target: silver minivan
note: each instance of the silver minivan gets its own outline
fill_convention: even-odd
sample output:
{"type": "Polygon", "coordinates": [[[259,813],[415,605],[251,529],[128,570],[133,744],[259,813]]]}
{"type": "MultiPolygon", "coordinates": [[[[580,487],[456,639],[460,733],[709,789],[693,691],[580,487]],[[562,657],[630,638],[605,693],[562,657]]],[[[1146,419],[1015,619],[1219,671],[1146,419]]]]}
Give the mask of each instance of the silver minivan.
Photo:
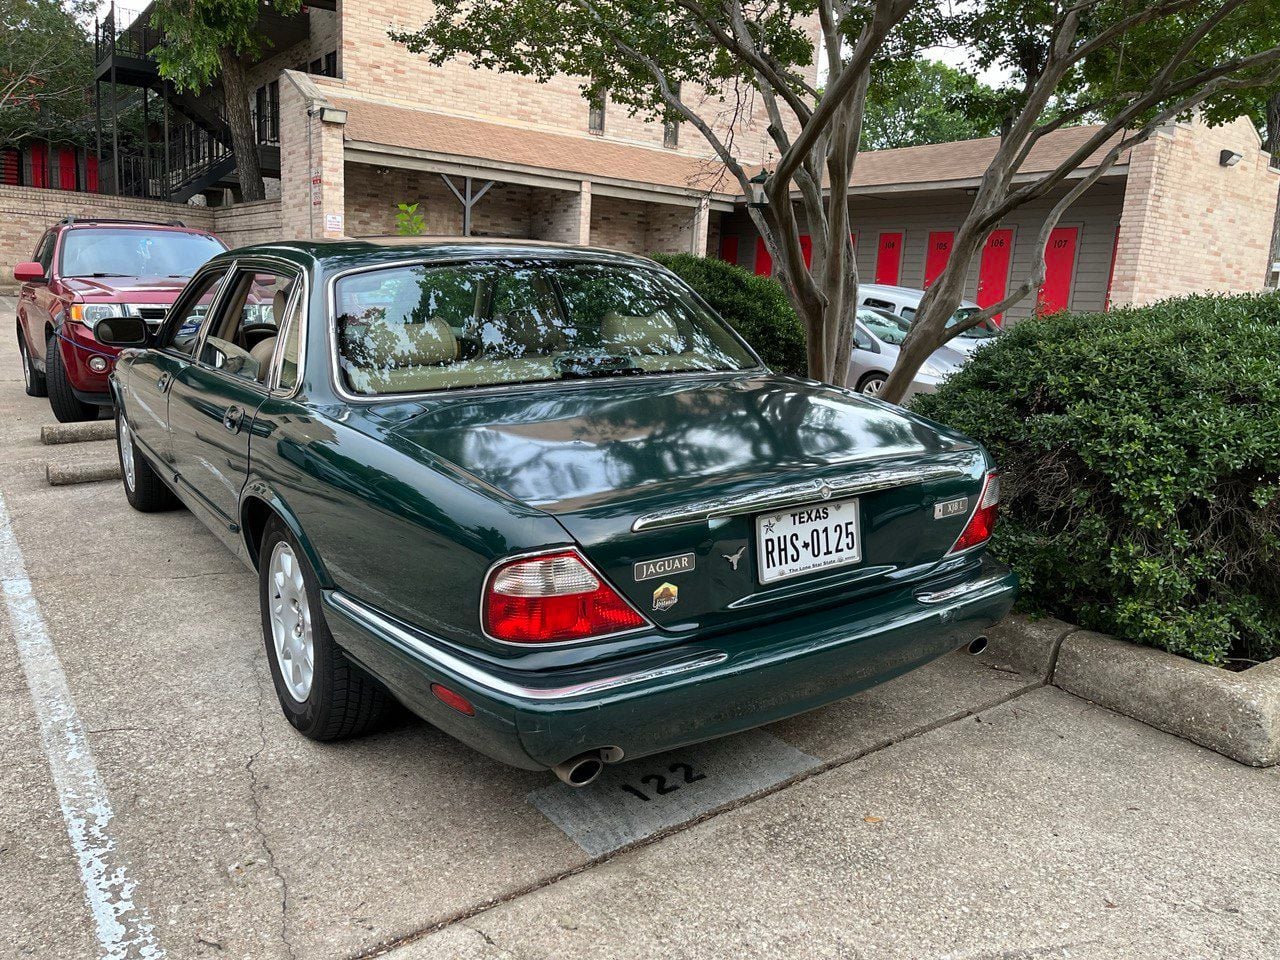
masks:
{"type": "MultiPolygon", "coordinates": [[[[885,310],[909,321],[913,319],[924,295],[924,290],[897,286],[874,284],[859,284],[858,301],[861,306],[885,310]]],[[[966,331],[948,342],[946,348],[965,354],[969,354],[1002,332],[998,325],[989,319],[978,326],[966,331]]],[[[949,326],[960,322],[982,309],[976,303],[964,300],[949,322],[949,326]]]]}

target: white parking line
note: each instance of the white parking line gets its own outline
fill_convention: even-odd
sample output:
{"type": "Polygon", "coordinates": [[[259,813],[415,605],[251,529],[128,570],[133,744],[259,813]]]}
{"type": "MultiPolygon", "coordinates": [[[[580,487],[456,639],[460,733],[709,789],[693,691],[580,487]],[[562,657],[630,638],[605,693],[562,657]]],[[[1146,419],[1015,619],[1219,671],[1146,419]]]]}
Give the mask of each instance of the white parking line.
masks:
{"type": "Polygon", "coordinates": [[[21,663],[40,726],[41,736],[87,900],[104,960],[153,959],[166,956],[156,938],[147,911],[133,901],[134,884],[109,829],[114,813],[96,767],[61,664],[44,623],[4,501],[0,495],[0,580],[21,663]]]}

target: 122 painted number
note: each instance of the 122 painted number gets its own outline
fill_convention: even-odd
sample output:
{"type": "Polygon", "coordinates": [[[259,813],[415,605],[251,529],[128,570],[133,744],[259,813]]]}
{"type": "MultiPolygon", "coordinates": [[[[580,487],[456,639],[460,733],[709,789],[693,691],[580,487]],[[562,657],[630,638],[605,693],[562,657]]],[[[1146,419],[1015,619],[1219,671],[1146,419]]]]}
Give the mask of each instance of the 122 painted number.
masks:
{"type": "MultiPolygon", "coordinates": [[[[683,785],[693,783],[706,778],[705,774],[695,771],[693,767],[686,763],[673,763],[668,768],[668,773],[681,775],[683,782],[669,782],[666,776],[656,773],[648,774],[639,778],[639,783],[643,786],[650,786],[655,795],[665,795],[679,790],[683,785]]],[[[640,787],[623,784],[621,790],[648,803],[653,798],[640,787]]]]}

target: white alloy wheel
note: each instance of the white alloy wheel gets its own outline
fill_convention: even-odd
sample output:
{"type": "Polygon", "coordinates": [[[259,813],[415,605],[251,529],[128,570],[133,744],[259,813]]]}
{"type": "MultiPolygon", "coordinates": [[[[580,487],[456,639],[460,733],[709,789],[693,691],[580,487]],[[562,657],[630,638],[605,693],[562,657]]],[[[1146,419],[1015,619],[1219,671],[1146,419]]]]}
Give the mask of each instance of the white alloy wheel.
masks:
{"type": "Polygon", "coordinates": [[[123,478],[128,491],[133,492],[136,487],[136,473],[134,451],[130,430],[122,412],[117,418],[118,426],[118,435],[123,478]]]}
{"type": "Polygon", "coordinates": [[[306,702],[312,687],[315,651],[312,618],[301,565],[288,542],[281,540],[274,547],[268,568],[269,611],[274,651],[283,681],[293,699],[300,704],[306,702]]]}

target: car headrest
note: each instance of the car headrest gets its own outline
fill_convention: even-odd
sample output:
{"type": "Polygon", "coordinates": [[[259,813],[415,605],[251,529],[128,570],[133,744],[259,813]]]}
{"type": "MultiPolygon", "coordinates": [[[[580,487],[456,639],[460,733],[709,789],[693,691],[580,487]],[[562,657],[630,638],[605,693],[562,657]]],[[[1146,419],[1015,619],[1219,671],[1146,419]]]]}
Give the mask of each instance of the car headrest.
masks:
{"type": "Polygon", "coordinates": [[[664,316],[627,316],[610,310],[601,320],[601,343],[606,349],[621,350],[642,355],[667,355],[685,352],[685,342],[673,320],[664,316]]]}
{"type": "Polygon", "coordinates": [[[532,310],[517,310],[484,321],[480,326],[479,337],[484,352],[514,357],[552,354],[564,346],[564,333],[556,323],[532,310]]]}
{"type": "Polygon", "coordinates": [[[272,336],[259,341],[249,352],[251,356],[258,365],[257,379],[261,382],[265,382],[269,369],[271,360],[278,341],[278,337],[272,336]]]}
{"type": "Polygon", "coordinates": [[[356,338],[353,351],[363,363],[376,369],[385,369],[446,363],[456,359],[458,352],[457,340],[448,324],[438,318],[431,318],[421,323],[408,323],[378,319],[369,323],[364,333],[356,338]]]}

